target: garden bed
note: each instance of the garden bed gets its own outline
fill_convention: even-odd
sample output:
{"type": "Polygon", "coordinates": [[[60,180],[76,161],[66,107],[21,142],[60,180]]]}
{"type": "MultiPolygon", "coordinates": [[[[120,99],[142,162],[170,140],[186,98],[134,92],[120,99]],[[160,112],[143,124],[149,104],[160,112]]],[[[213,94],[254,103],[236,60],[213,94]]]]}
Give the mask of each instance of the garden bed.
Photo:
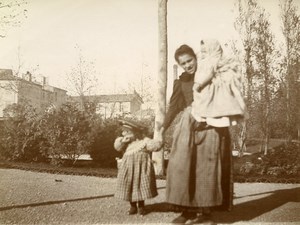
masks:
{"type": "Polygon", "coordinates": [[[101,168],[96,166],[90,161],[88,162],[78,163],[78,165],[70,166],[58,166],[52,165],[48,163],[33,163],[13,162],[1,161],[0,164],[0,168],[4,168],[19,169],[23,170],[39,172],[43,172],[55,174],[76,175],[90,176],[105,177],[117,177],[117,169],[111,168],[101,168]]]}
{"type": "Polygon", "coordinates": [[[288,145],[281,144],[269,150],[268,154],[266,155],[260,153],[256,153],[249,155],[234,158],[234,177],[235,181],[240,182],[252,182],[287,183],[300,183],[300,167],[299,163],[300,159],[300,145],[298,142],[294,142],[288,145]]]}
{"type": "MultiPolygon", "coordinates": [[[[117,178],[117,168],[101,168],[94,165],[89,165],[85,162],[84,165],[79,165],[70,167],[64,166],[59,167],[46,163],[30,163],[12,162],[0,161],[0,168],[18,169],[37,172],[41,172],[55,174],[73,175],[92,176],[110,178],[117,178]]],[[[239,171],[240,166],[240,162],[236,162],[234,168],[234,182],[241,183],[300,183],[300,177],[277,177],[264,175],[244,174],[240,174],[239,171]]],[[[157,179],[165,179],[165,176],[158,176],[157,179]]],[[[239,160],[240,159],[235,159],[235,161],[239,160]]]]}
{"type": "MultiPolygon", "coordinates": [[[[245,183],[243,182],[282,183],[300,183],[300,164],[299,166],[300,154],[299,143],[294,143],[289,146],[280,145],[271,150],[268,155],[265,156],[259,153],[248,155],[241,157],[233,157],[233,172],[234,182],[245,183]]],[[[104,168],[90,160],[79,160],[73,165],[66,163],[59,166],[48,163],[41,163],[35,162],[29,163],[21,162],[3,161],[0,161],[0,168],[9,168],[26,170],[30,171],[51,173],[56,174],[77,175],[103,177],[117,177],[117,161],[114,168],[104,168]]],[[[165,176],[158,176],[157,179],[165,179],[165,176]]]]}

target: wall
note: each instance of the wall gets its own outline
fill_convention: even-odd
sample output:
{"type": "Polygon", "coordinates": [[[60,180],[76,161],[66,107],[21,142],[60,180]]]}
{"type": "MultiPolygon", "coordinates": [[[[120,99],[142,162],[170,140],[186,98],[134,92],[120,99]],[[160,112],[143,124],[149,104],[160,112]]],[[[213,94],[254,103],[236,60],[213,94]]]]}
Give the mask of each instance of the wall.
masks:
{"type": "Polygon", "coordinates": [[[49,86],[46,87],[40,84],[21,79],[22,80],[14,81],[0,80],[0,117],[3,117],[3,110],[6,106],[10,104],[17,103],[27,102],[33,106],[38,110],[45,110],[46,107],[53,106],[58,107],[67,101],[67,96],[65,90],[49,86]],[[5,88],[13,84],[14,88],[5,88]]]}
{"type": "Polygon", "coordinates": [[[10,81],[0,80],[0,117],[3,117],[3,110],[9,105],[15,103],[17,103],[18,95],[13,89],[9,88],[10,84],[11,85],[15,86],[15,82],[17,81],[10,81]]]}

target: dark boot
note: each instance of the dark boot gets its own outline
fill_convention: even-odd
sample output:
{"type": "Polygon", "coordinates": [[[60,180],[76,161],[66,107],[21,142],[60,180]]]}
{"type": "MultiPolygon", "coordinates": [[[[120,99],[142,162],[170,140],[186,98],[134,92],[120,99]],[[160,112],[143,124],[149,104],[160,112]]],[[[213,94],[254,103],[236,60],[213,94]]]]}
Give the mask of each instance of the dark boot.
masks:
{"type": "Polygon", "coordinates": [[[128,212],[129,215],[132,215],[137,213],[137,202],[130,202],[130,208],[128,212]]]}
{"type": "Polygon", "coordinates": [[[211,209],[208,207],[204,207],[202,210],[202,216],[204,221],[210,221],[211,219],[211,209]]]}
{"type": "Polygon", "coordinates": [[[142,216],[146,214],[145,208],[144,205],[144,201],[139,201],[138,204],[138,214],[142,216]]]}

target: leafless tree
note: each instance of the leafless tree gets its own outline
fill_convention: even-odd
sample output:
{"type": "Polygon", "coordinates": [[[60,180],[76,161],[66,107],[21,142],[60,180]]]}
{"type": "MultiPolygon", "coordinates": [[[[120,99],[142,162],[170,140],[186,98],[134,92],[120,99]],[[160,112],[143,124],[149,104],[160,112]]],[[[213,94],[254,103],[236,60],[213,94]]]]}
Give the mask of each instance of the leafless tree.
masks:
{"type": "Polygon", "coordinates": [[[98,80],[96,74],[95,66],[93,61],[89,61],[85,59],[82,53],[82,49],[77,45],[75,48],[79,51],[78,58],[78,60],[75,66],[71,68],[71,72],[67,75],[68,85],[67,89],[70,91],[71,95],[76,95],[80,97],[80,104],[82,109],[83,109],[85,100],[84,96],[90,95],[94,93],[95,93],[95,88],[97,88],[98,82],[98,80]]]}
{"type": "Polygon", "coordinates": [[[298,128],[298,136],[300,132],[300,119],[299,104],[300,94],[299,89],[300,67],[300,16],[297,8],[294,3],[294,0],[282,0],[280,3],[280,13],[282,24],[282,30],[285,40],[285,47],[286,47],[284,63],[286,67],[284,71],[284,80],[283,85],[285,90],[286,112],[286,139],[287,143],[292,141],[293,134],[295,130],[295,123],[298,128]]]}
{"type": "Polygon", "coordinates": [[[261,118],[260,122],[261,126],[262,139],[261,150],[265,155],[267,154],[270,136],[270,123],[272,107],[271,103],[274,91],[274,82],[275,82],[273,63],[275,58],[273,53],[275,48],[273,41],[274,37],[270,29],[270,25],[268,16],[263,8],[259,8],[256,21],[254,28],[256,44],[254,51],[255,60],[257,67],[257,81],[261,81],[261,86],[260,84],[259,90],[261,94],[260,98],[261,118]]]}
{"type": "MultiPolygon", "coordinates": [[[[247,107],[249,111],[249,117],[252,118],[251,108],[253,100],[252,97],[252,92],[254,72],[254,68],[253,64],[254,60],[253,55],[253,51],[255,43],[254,42],[253,31],[255,23],[254,18],[256,8],[257,10],[257,5],[256,1],[237,0],[236,3],[237,12],[237,16],[235,22],[235,29],[239,32],[240,36],[244,49],[244,54],[242,62],[243,62],[243,67],[245,68],[244,73],[246,82],[245,89],[246,101],[247,107]]],[[[238,137],[239,149],[241,156],[246,150],[246,146],[245,144],[247,136],[247,129],[251,122],[251,121],[246,121],[239,127],[239,131],[237,137],[238,137]]]]}
{"type": "Polygon", "coordinates": [[[0,3],[0,38],[4,38],[6,35],[7,29],[10,27],[18,26],[22,23],[21,22],[22,19],[27,17],[27,10],[25,7],[28,1],[24,0],[1,0],[0,3]]]}
{"type": "Polygon", "coordinates": [[[250,120],[246,122],[245,127],[241,130],[244,132],[248,131],[251,127],[259,130],[262,138],[261,151],[267,154],[268,146],[271,132],[270,129],[272,113],[272,105],[274,94],[276,90],[275,80],[275,62],[278,57],[277,56],[274,41],[274,37],[270,29],[269,16],[263,8],[257,4],[257,0],[251,0],[247,1],[243,0],[237,0],[238,15],[235,22],[235,27],[239,32],[244,48],[244,58],[243,62],[245,68],[244,72],[247,83],[246,88],[246,100],[250,118],[250,120]],[[260,114],[257,113],[259,110],[260,114]]]}
{"type": "Polygon", "coordinates": [[[22,71],[24,71],[24,61],[21,52],[21,48],[22,47],[18,46],[17,56],[18,62],[15,68],[12,68],[12,72],[11,76],[7,77],[0,84],[0,89],[11,92],[16,94],[21,92],[22,91],[26,90],[27,87],[28,89],[32,83],[27,81],[35,81],[35,77],[34,74],[36,75],[37,74],[39,69],[39,64],[34,67],[29,69],[28,70],[26,74],[22,71]]]}

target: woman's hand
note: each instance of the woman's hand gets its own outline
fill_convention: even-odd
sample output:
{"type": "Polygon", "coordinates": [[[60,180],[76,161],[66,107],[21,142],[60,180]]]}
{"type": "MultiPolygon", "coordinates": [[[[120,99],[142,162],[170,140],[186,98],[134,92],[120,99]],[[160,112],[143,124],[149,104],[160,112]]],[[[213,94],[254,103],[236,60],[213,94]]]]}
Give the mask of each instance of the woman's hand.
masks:
{"type": "Polygon", "coordinates": [[[199,83],[194,83],[193,87],[193,91],[198,92],[200,92],[202,88],[201,89],[201,84],[199,83]]]}
{"type": "Polygon", "coordinates": [[[154,139],[158,141],[159,142],[164,142],[164,131],[165,131],[164,127],[160,127],[162,128],[157,132],[157,134],[154,139]]]}

